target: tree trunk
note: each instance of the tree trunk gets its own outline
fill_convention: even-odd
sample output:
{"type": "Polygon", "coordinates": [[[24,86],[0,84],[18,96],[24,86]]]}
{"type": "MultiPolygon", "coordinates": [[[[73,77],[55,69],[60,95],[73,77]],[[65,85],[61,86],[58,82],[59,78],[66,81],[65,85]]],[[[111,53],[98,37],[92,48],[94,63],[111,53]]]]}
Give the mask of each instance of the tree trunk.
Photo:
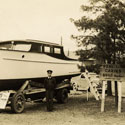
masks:
{"type": "Polygon", "coordinates": [[[115,83],[115,106],[118,107],[118,85],[116,80],[115,83]]]}
{"type": "Polygon", "coordinates": [[[112,96],[112,90],[111,81],[107,81],[107,96],[112,96]]]}
{"type": "MultiPolygon", "coordinates": [[[[111,81],[107,81],[107,96],[112,96],[112,90],[111,81]]],[[[108,64],[111,64],[111,59],[109,57],[108,62],[108,64]]]]}

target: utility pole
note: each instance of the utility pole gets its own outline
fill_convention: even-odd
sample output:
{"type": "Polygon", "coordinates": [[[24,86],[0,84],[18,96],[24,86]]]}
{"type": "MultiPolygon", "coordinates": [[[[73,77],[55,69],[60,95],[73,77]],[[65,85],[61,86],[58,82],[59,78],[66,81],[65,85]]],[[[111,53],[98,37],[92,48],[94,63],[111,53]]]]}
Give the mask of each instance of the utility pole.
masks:
{"type": "Polygon", "coordinates": [[[61,46],[62,44],[63,39],[62,41],[62,35],[61,38],[61,46]]]}

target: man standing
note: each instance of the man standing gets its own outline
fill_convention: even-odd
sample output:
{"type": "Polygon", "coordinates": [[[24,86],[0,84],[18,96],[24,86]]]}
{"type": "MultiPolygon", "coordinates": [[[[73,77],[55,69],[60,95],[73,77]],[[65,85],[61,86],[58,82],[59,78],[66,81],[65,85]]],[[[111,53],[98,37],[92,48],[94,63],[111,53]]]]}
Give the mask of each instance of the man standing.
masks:
{"type": "Polygon", "coordinates": [[[56,82],[55,78],[52,77],[52,72],[54,71],[50,70],[47,70],[48,78],[47,77],[44,81],[44,86],[46,90],[46,99],[47,107],[47,111],[52,111],[53,109],[53,102],[54,90],[56,87],[56,82]]]}

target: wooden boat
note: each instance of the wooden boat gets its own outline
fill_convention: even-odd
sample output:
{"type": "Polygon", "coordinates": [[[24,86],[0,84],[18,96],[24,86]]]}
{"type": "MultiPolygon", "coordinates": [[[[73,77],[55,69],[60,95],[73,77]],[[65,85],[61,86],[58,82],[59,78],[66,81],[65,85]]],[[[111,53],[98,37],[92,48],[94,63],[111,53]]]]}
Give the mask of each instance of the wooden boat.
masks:
{"type": "Polygon", "coordinates": [[[43,83],[44,78],[47,77],[47,72],[45,72],[49,69],[53,70],[53,75],[56,79],[58,83],[65,79],[71,79],[71,77],[75,76],[80,74],[80,71],[78,67],[79,62],[77,60],[71,59],[65,56],[64,51],[62,46],[58,44],[47,42],[37,40],[33,40],[27,39],[29,40],[13,40],[0,42],[0,90],[13,89],[18,89],[22,84],[25,80],[32,80],[38,82],[43,83]]]}

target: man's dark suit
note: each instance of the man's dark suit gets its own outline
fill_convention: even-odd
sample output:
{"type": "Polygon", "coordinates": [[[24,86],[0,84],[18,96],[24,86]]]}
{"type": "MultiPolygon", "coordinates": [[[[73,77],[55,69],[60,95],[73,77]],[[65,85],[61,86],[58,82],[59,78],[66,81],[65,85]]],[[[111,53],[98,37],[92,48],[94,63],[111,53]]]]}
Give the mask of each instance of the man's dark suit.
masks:
{"type": "Polygon", "coordinates": [[[56,82],[55,78],[51,78],[53,77],[49,78],[46,78],[44,81],[44,86],[46,90],[46,97],[47,105],[47,109],[48,111],[52,111],[53,109],[53,102],[54,90],[56,87],[56,82]]]}

